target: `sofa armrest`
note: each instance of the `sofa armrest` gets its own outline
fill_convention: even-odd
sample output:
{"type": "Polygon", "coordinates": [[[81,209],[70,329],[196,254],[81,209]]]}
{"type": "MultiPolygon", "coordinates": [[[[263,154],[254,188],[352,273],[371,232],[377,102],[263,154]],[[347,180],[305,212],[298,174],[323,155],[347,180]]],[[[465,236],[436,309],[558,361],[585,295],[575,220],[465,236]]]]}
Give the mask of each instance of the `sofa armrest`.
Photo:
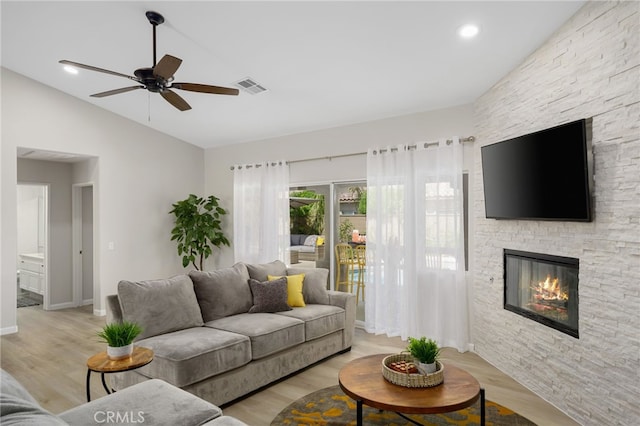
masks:
{"type": "Polygon", "coordinates": [[[107,315],[106,322],[108,324],[115,322],[122,322],[123,318],[122,316],[122,312],[118,296],[119,295],[108,295],[106,298],[106,311],[107,315]]]}
{"type": "Polygon", "coordinates": [[[59,417],[71,425],[85,426],[89,425],[108,424],[185,425],[202,425],[222,415],[220,408],[166,382],[156,379],[151,379],[103,397],[61,413],[59,417]]]}
{"type": "Polygon", "coordinates": [[[343,349],[347,349],[351,347],[355,330],[356,304],[356,296],[352,293],[328,290],[327,292],[329,296],[329,304],[335,306],[342,307],[345,311],[345,327],[343,337],[343,349]]]}

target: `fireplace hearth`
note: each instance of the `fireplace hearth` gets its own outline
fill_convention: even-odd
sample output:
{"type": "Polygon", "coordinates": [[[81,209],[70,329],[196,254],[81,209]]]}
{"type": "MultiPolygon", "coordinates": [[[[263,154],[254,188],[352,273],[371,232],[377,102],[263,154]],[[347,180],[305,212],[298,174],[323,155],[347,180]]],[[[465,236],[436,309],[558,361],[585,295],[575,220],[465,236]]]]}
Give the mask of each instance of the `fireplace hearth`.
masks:
{"type": "Polygon", "coordinates": [[[578,282],[579,260],[575,258],[563,257],[544,254],[504,249],[504,308],[508,310],[578,338],[578,282]]]}

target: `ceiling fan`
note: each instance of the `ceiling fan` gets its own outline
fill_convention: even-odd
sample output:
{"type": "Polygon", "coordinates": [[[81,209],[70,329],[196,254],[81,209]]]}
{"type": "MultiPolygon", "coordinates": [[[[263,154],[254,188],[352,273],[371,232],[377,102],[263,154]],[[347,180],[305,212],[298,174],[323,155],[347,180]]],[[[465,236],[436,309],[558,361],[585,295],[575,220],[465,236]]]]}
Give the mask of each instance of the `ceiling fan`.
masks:
{"type": "Polygon", "coordinates": [[[163,98],[180,111],[190,110],[191,106],[181,97],[170,89],[175,89],[212,94],[231,95],[238,95],[239,89],[193,83],[173,82],[175,73],[183,61],[176,57],[167,54],[162,57],[159,62],[156,62],[156,27],[164,22],[164,17],[159,13],[152,11],[147,11],[146,16],[153,27],[153,66],[149,68],[141,68],[134,71],[134,76],[132,76],[109,70],[66,60],[60,60],[59,63],[75,67],[122,77],[135,81],[140,84],[89,95],[100,98],[144,88],[150,92],[159,93],[163,98]]]}

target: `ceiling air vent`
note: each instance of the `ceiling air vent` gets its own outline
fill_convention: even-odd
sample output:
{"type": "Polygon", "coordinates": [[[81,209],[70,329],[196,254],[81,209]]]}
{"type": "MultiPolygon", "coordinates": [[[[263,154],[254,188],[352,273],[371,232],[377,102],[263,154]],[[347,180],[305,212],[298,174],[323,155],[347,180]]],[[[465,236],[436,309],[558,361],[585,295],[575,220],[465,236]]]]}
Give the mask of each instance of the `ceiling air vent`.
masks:
{"type": "Polygon", "coordinates": [[[236,86],[245,91],[251,94],[258,94],[263,92],[267,90],[266,88],[256,82],[251,78],[248,77],[235,83],[235,87],[236,86]]]}

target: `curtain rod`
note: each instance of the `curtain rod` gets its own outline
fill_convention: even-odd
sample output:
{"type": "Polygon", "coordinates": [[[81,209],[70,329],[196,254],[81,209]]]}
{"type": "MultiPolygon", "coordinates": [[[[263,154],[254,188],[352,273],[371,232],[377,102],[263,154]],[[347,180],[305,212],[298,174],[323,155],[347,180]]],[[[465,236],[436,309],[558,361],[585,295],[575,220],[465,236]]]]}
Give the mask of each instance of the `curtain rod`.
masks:
{"type": "MultiPolygon", "coordinates": [[[[330,161],[334,159],[341,158],[356,156],[366,155],[368,152],[359,152],[355,153],[343,154],[338,155],[318,157],[309,158],[305,159],[291,160],[287,161],[286,164],[291,164],[311,161],[326,160],[330,161]]],[[[475,141],[475,136],[467,136],[459,139],[459,143],[471,143],[475,141]]],[[[439,142],[424,142],[424,148],[427,148],[431,146],[435,146],[439,145],[439,142]]],[[[417,148],[417,143],[412,145],[407,145],[407,149],[413,149],[417,148]]],[[[447,145],[453,143],[453,140],[449,139],[445,141],[447,145]]],[[[381,149],[377,152],[382,153],[387,151],[387,149],[381,149]]],[[[397,148],[391,148],[391,152],[397,151],[397,148]]],[[[256,167],[261,167],[260,163],[253,166],[256,167]]],[[[231,166],[229,170],[234,170],[235,166],[231,166]]],[[[269,163],[274,166],[279,163],[269,163]]],[[[252,167],[252,165],[248,165],[245,167],[252,167]]]]}

